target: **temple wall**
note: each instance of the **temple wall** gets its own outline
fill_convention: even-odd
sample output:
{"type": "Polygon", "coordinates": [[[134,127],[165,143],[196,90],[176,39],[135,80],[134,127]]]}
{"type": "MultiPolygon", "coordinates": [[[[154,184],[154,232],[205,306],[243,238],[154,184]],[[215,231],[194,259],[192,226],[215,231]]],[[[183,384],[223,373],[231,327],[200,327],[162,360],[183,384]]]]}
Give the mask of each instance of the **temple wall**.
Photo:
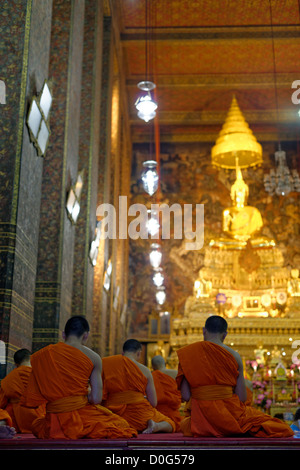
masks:
{"type": "Polygon", "coordinates": [[[118,352],[126,333],[120,322],[120,316],[127,301],[128,257],[128,244],[107,239],[101,242],[96,266],[92,265],[89,256],[90,245],[95,235],[97,207],[104,202],[117,203],[119,195],[130,189],[131,144],[128,137],[128,122],[126,107],[121,99],[122,72],[116,46],[116,33],[112,27],[108,2],[96,0],[26,0],[20,1],[4,1],[1,5],[1,56],[6,58],[1,66],[0,79],[6,84],[6,103],[1,103],[0,218],[0,271],[0,339],[1,343],[0,366],[0,378],[13,367],[13,353],[23,346],[33,351],[59,340],[66,320],[73,314],[84,314],[91,325],[90,345],[101,354],[118,352]],[[30,139],[26,121],[32,97],[40,93],[45,79],[50,80],[53,102],[50,114],[50,135],[48,147],[44,156],[40,157],[30,139]],[[69,191],[83,170],[83,187],[80,202],[80,211],[76,224],[72,223],[67,214],[66,204],[69,191]],[[112,288],[106,292],[103,287],[103,278],[109,260],[113,261],[112,288]]]}
{"type": "Polygon", "coordinates": [[[52,7],[52,1],[31,0],[26,2],[6,1],[1,3],[1,38],[3,42],[1,73],[1,79],[6,83],[6,103],[1,108],[1,202],[0,209],[1,231],[1,290],[0,311],[1,339],[7,344],[6,357],[1,366],[4,372],[7,364],[11,365],[14,352],[20,347],[31,348],[34,308],[35,285],[37,264],[37,248],[38,244],[43,163],[42,158],[38,157],[35,149],[30,142],[25,120],[29,106],[29,97],[40,92],[45,78],[48,76],[52,7]]]}

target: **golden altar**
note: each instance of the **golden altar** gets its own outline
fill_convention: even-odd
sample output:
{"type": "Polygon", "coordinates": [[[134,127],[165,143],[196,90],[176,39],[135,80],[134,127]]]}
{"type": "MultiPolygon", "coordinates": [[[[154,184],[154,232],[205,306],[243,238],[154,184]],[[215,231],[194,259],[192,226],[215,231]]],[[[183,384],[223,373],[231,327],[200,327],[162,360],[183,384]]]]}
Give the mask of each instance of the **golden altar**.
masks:
{"type": "Polygon", "coordinates": [[[246,205],[246,199],[248,188],[242,177],[241,170],[237,167],[237,177],[231,192],[234,207],[223,210],[223,233],[221,237],[211,241],[205,251],[204,266],[200,269],[198,279],[195,281],[193,295],[187,298],[183,317],[173,317],[170,338],[171,360],[174,360],[178,348],[195,341],[202,340],[202,328],[208,315],[217,314],[226,317],[229,327],[227,341],[245,358],[252,359],[255,349],[261,346],[270,351],[276,346],[285,357],[286,361],[291,362],[294,341],[300,337],[300,282],[298,270],[285,267],[282,253],[273,240],[260,236],[261,225],[258,211],[246,205]],[[243,211],[256,215],[256,223],[252,222],[252,226],[246,225],[247,230],[242,231],[243,211]],[[239,217],[229,227],[226,218],[230,212],[232,219],[237,211],[239,217]]]}
{"type": "MultiPolygon", "coordinates": [[[[161,336],[161,345],[170,368],[177,367],[177,349],[194,342],[203,340],[202,329],[208,316],[215,314],[223,316],[228,322],[228,332],[226,343],[240,353],[245,365],[245,374],[253,383],[253,396],[257,406],[264,408],[268,405],[272,415],[278,409],[287,413],[298,404],[298,397],[300,382],[300,346],[296,345],[298,340],[300,345],[300,282],[298,269],[289,269],[285,266],[283,255],[274,240],[261,235],[263,221],[258,208],[248,205],[249,188],[243,178],[242,169],[256,164],[261,160],[260,148],[244,120],[234,98],[227,118],[216,145],[212,150],[213,163],[224,168],[235,170],[236,178],[230,189],[232,205],[224,209],[222,215],[222,234],[217,238],[212,238],[205,249],[204,262],[194,283],[193,294],[186,300],[183,315],[172,312],[169,338],[161,336]],[[278,369],[279,362],[285,372],[281,378],[278,369]],[[297,347],[299,351],[299,363],[297,355],[297,347]]],[[[156,317],[154,313],[149,321],[156,317]]]]}

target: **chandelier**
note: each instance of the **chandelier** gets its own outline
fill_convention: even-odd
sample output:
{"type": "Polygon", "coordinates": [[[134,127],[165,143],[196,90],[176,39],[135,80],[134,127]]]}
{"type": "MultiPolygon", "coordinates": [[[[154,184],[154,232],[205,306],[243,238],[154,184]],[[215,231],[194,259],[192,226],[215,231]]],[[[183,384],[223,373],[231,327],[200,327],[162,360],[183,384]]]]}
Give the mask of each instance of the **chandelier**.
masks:
{"type": "Polygon", "coordinates": [[[269,174],[264,176],[264,182],[265,190],[271,195],[275,194],[280,196],[284,196],[294,191],[300,192],[300,179],[297,170],[293,170],[290,172],[286,162],[286,153],[280,149],[275,153],[275,159],[276,169],[271,169],[269,174]]]}
{"type": "MultiPolygon", "coordinates": [[[[264,186],[266,191],[271,195],[285,196],[291,192],[295,191],[300,192],[300,179],[297,170],[290,171],[287,165],[286,158],[286,153],[282,151],[280,141],[278,142],[278,151],[275,152],[275,162],[276,168],[270,170],[270,172],[264,176],[264,186]]],[[[272,2],[269,0],[272,40],[273,67],[274,79],[274,86],[276,107],[277,119],[277,125],[279,128],[279,116],[278,95],[276,75],[276,63],[273,28],[272,9],[272,2]]]]}

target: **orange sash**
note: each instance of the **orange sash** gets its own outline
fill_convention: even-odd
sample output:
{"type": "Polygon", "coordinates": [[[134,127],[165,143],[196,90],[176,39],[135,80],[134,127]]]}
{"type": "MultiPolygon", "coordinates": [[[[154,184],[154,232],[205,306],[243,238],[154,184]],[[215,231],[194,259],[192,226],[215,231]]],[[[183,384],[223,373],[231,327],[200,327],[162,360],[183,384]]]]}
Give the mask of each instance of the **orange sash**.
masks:
{"type": "Polygon", "coordinates": [[[117,405],[132,404],[141,402],[145,400],[145,397],[143,393],[137,391],[130,390],[126,391],[118,392],[110,394],[108,399],[105,404],[107,405],[105,406],[112,406],[117,405]]]}
{"type": "Polygon", "coordinates": [[[50,413],[60,413],[73,411],[84,407],[88,404],[88,400],[86,396],[70,396],[68,397],[64,397],[59,399],[52,402],[48,402],[46,406],[46,411],[50,413]]]}
{"type": "Polygon", "coordinates": [[[233,394],[233,391],[232,386],[218,385],[205,385],[207,386],[202,386],[196,387],[191,389],[191,394],[193,399],[194,398],[200,400],[215,400],[222,399],[231,398],[233,394]]]}

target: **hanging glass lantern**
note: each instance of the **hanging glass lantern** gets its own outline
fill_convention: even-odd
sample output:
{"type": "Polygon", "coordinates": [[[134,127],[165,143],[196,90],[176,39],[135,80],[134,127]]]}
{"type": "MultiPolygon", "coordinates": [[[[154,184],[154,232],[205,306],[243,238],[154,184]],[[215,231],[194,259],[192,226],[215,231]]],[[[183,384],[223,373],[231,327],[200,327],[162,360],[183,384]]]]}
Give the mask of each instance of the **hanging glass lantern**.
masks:
{"type": "Polygon", "coordinates": [[[142,90],[147,92],[146,94],[138,98],[135,104],[136,108],[138,112],[138,117],[142,119],[147,122],[155,117],[156,113],[157,105],[153,99],[152,99],[150,91],[156,87],[155,83],[148,81],[142,81],[136,86],[142,90]]]}
{"type": "Polygon", "coordinates": [[[154,283],[157,287],[161,287],[162,286],[164,281],[164,277],[161,271],[163,270],[161,268],[157,268],[157,270],[153,277],[153,281],[154,283]]]}
{"type": "Polygon", "coordinates": [[[135,105],[138,111],[138,117],[142,119],[146,122],[148,122],[156,116],[156,112],[154,111],[157,109],[157,105],[152,99],[152,98],[149,91],[147,94],[141,97],[139,97],[135,105]]]}
{"type": "Polygon", "coordinates": [[[165,301],[166,297],[166,295],[165,291],[163,287],[162,287],[157,291],[156,296],[157,303],[160,305],[163,305],[165,301]]]}
{"type": "Polygon", "coordinates": [[[146,227],[148,232],[151,236],[153,238],[158,238],[160,226],[157,212],[152,210],[148,210],[148,213],[152,216],[148,220],[146,224],[146,227]]]}
{"type": "Polygon", "coordinates": [[[156,168],[157,166],[157,162],[153,160],[149,160],[142,163],[145,169],[142,174],[142,178],[143,186],[146,192],[151,196],[157,191],[158,187],[158,180],[159,180],[156,168]]]}
{"type": "Polygon", "coordinates": [[[162,258],[162,254],[159,250],[159,244],[152,244],[151,247],[152,251],[150,253],[149,257],[151,266],[154,268],[158,268],[160,266],[162,258]]]}

